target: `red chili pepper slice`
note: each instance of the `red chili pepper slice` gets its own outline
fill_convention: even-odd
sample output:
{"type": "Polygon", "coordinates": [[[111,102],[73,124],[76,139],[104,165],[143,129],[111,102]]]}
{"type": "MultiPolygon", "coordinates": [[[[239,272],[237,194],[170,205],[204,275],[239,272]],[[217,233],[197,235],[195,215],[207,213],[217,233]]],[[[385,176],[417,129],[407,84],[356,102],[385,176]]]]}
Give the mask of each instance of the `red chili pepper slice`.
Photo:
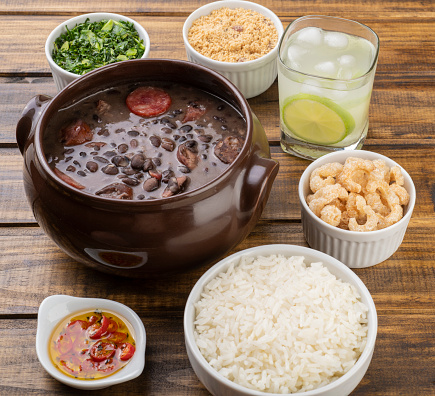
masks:
{"type": "Polygon", "coordinates": [[[117,347],[114,343],[110,342],[97,341],[90,349],[90,355],[93,360],[99,362],[103,361],[110,358],[115,354],[117,347]]]}
{"type": "Polygon", "coordinates": [[[118,327],[118,325],[116,321],[112,319],[111,318],[107,329],[106,334],[112,333],[117,331],[118,327]]]}
{"type": "Polygon", "coordinates": [[[68,324],[66,329],[68,334],[79,334],[82,330],[86,330],[88,327],[88,322],[81,320],[74,320],[68,324]]]}
{"type": "Polygon", "coordinates": [[[91,326],[90,326],[88,330],[89,332],[89,337],[92,339],[97,339],[101,337],[106,332],[109,325],[110,321],[106,316],[102,315],[101,324],[97,323],[95,323],[91,326]]]}
{"type": "Polygon", "coordinates": [[[57,344],[56,346],[60,354],[63,355],[67,353],[71,350],[73,346],[73,342],[70,336],[69,335],[64,333],[59,336],[57,340],[57,344]]]}
{"type": "Polygon", "coordinates": [[[107,338],[108,340],[117,344],[119,344],[123,342],[127,336],[127,334],[122,332],[112,332],[107,338]]]}
{"type": "Polygon", "coordinates": [[[121,352],[120,356],[120,360],[124,360],[122,361],[128,360],[133,356],[135,352],[135,348],[132,344],[128,343],[125,343],[120,346],[121,352]]]}

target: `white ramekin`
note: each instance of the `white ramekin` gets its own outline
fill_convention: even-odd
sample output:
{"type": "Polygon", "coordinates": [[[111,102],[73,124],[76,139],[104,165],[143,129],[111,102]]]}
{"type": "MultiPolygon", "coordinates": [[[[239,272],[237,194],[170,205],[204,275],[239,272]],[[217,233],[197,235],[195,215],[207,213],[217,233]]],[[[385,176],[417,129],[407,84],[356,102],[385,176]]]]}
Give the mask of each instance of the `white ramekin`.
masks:
{"type": "Polygon", "coordinates": [[[80,77],[80,75],[64,70],[53,61],[52,56],[55,41],[59,36],[67,31],[66,28],[70,29],[74,28],[77,24],[82,23],[88,18],[90,22],[94,22],[102,20],[107,20],[111,19],[116,21],[123,20],[134,24],[134,26],[144,43],[145,49],[143,56],[140,58],[147,58],[150,51],[150,40],[147,31],[137,22],[132,19],[122,15],[111,13],[88,13],[90,14],[85,14],[69,19],[58,26],[51,32],[46,41],[45,48],[45,53],[58,91],[62,90],[67,85],[74,80],[80,77]]]}
{"type": "Polygon", "coordinates": [[[327,154],[312,162],[306,169],[300,179],[298,191],[301,208],[301,215],[304,235],[309,246],[336,258],[351,268],[363,268],[372,266],[382,262],[394,254],[402,242],[415,205],[416,193],[414,184],[409,174],[401,167],[405,182],[404,186],[410,196],[410,200],[404,209],[404,215],[401,220],[389,227],[379,230],[367,232],[360,232],[345,230],[329,225],[314,214],[306,203],[306,196],[311,193],[309,185],[309,179],[313,170],[327,163],[338,162],[343,164],[348,157],[357,157],[372,160],[383,159],[390,168],[398,164],[389,158],[377,153],[363,150],[355,150],[353,151],[341,151],[327,154]]]}
{"type": "Polygon", "coordinates": [[[305,256],[305,263],[321,262],[336,277],[354,286],[361,296],[361,300],[368,308],[368,329],[366,346],[355,365],[345,374],[334,382],[314,390],[297,393],[302,396],[342,396],[349,395],[360,382],[369,367],[373,355],[377,333],[378,323],[376,309],[370,293],[359,277],[351,270],[342,263],[330,256],[318,251],[305,247],[283,244],[274,244],[259,246],[241,251],[225,258],[210,268],[197,282],[192,289],[187,301],[184,314],[184,330],[186,347],[189,360],[197,376],[212,395],[219,396],[223,395],[230,396],[277,396],[277,394],[267,393],[246,388],[229,380],[215,370],[207,361],[201,353],[197,345],[194,337],[195,305],[199,300],[204,287],[221,273],[227,271],[231,263],[238,263],[242,256],[252,257],[282,254],[286,257],[297,256],[305,256]]]}
{"type": "Polygon", "coordinates": [[[225,0],[210,3],[203,6],[194,11],[186,20],[183,27],[183,38],[188,60],[210,68],[218,72],[230,80],[241,92],[247,98],[252,98],[266,91],[273,83],[277,76],[277,59],[279,39],[283,33],[283,26],[279,18],[270,10],[258,4],[252,2],[241,0],[225,0]],[[227,7],[231,9],[237,8],[241,8],[253,10],[269,18],[273,22],[278,33],[278,40],[276,46],[267,54],[255,60],[237,63],[217,61],[200,54],[189,44],[188,37],[188,32],[194,21],[202,16],[209,15],[212,11],[223,7],[227,7]]]}
{"type": "Polygon", "coordinates": [[[36,338],[36,350],[39,361],[48,374],[60,382],[71,387],[84,390],[92,390],[101,389],[128,381],[138,377],[143,371],[145,364],[146,334],[144,325],[139,317],[133,310],[121,303],[107,299],[91,298],[82,298],[65,295],[53,295],[44,299],[39,307],[36,338]],[[81,380],[68,376],[57,369],[51,360],[49,353],[49,340],[55,328],[60,321],[71,315],[80,311],[87,310],[91,311],[96,309],[108,310],[119,314],[127,320],[133,328],[136,350],[130,362],[122,369],[107,377],[94,380],[81,380]]]}

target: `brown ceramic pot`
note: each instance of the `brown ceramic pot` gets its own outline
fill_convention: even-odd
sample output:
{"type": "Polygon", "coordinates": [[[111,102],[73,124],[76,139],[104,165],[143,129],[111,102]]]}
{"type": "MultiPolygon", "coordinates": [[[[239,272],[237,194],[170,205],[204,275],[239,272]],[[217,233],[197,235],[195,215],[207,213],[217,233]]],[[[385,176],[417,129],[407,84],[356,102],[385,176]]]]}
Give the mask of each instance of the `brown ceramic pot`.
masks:
{"type": "Polygon", "coordinates": [[[254,227],[262,212],[278,170],[278,163],[270,158],[269,146],[264,130],[250,108],[246,100],[233,84],[217,73],[199,65],[183,61],[156,59],[144,59],[117,63],[98,69],[83,76],[66,87],[53,98],[41,95],[34,98],[28,103],[18,123],[16,132],[18,145],[24,157],[24,184],[27,197],[37,221],[51,239],[73,259],[102,271],[124,276],[141,277],[172,273],[198,265],[211,263],[222,257],[244,239],[254,227]],[[222,175],[202,187],[173,197],[148,201],[128,201],[94,196],[71,187],[56,177],[48,165],[42,148],[42,136],[49,120],[64,105],[102,89],[122,84],[148,80],[155,81],[172,81],[191,85],[215,94],[233,104],[243,115],[247,122],[246,142],[239,156],[222,175]]]}

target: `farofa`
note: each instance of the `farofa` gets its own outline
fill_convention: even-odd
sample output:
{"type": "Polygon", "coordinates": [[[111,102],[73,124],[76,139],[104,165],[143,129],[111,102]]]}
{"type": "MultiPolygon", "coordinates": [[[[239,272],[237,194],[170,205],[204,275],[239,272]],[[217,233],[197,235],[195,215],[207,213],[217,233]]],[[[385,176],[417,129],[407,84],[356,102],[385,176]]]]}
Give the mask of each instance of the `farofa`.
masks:
{"type": "Polygon", "coordinates": [[[269,18],[255,11],[241,8],[232,9],[224,7],[213,11],[208,16],[203,16],[194,21],[188,33],[188,39],[193,48],[201,54],[214,60],[233,63],[253,60],[265,55],[269,52],[276,46],[278,39],[278,34],[276,28],[269,18]]]}

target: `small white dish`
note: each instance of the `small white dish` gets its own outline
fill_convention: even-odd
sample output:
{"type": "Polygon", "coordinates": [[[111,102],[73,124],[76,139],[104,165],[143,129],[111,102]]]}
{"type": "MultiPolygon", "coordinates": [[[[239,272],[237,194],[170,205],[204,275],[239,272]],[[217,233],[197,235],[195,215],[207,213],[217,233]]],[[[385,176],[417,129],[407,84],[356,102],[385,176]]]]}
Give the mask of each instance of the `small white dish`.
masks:
{"type": "Polygon", "coordinates": [[[189,360],[197,376],[212,395],[219,396],[223,395],[230,396],[278,396],[277,394],[248,389],[226,378],[215,370],[207,361],[201,353],[196,343],[194,335],[195,304],[200,300],[204,287],[221,273],[226,272],[232,263],[238,263],[242,256],[252,257],[276,255],[282,255],[286,257],[297,256],[305,256],[305,263],[322,262],[335,277],[355,286],[361,297],[361,301],[368,307],[367,317],[368,321],[368,329],[366,345],[361,355],[353,367],[345,374],[337,380],[322,387],[309,391],[296,393],[302,396],[344,396],[350,394],[359,383],[365,374],[370,364],[374,350],[377,333],[378,322],[376,310],[371,294],[358,276],[345,265],[334,258],[316,250],[299,246],[283,244],[274,244],[255,247],[238,252],[220,261],[209,269],[197,282],[192,289],[185,306],[184,319],[184,331],[186,348],[189,360]]]}
{"type": "Polygon", "coordinates": [[[66,28],[71,29],[75,27],[78,24],[85,22],[88,17],[90,22],[113,19],[115,21],[123,20],[133,24],[140,37],[144,42],[145,50],[141,59],[148,57],[150,50],[150,40],[147,31],[142,26],[142,25],[132,19],[122,15],[111,13],[90,13],[77,16],[66,21],[59,25],[51,32],[46,41],[45,48],[45,54],[51,70],[58,91],[62,90],[67,85],[71,82],[80,77],[80,75],[64,70],[53,61],[52,56],[55,40],[61,35],[67,31],[66,28]]]}
{"type": "Polygon", "coordinates": [[[92,390],[101,389],[131,380],[139,376],[143,371],[145,364],[146,332],[143,323],[137,314],[130,308],[120,303],[111,300],[94,298],[82,298],[65,295],[52,295],[43,300],[38,311],[38,317],[36,339],[36,350],[38,358],[47,373],[60,382],[71,387],[84,390],[92,390]],[[80,311],[89,310],[93,310],[98,309],[111,311],[123,317],[132,325],[134,333],[133,337],[136,343],[136,350],[130,362],[121,370],[105,378],[93,380],[81,380],[70,377],[64,374],[54,366],[50,358],[48,345],[50,337],[56,326],[60,321],[73,314],[80,311]]]}
{"type": "Polygon", "coordinates": [[[183,39],[188,60],[210,68],[218,72],[230,80],[241,92],[248,99],[256,96],[266,91],[273,83],[277,76],[277,66],[278,44],[284,29],[282,23],[276,14],[262,5],[244,0],[224,0],[207,4],[195,10],[186,20],[183,26],[183,39]],[[211,59],[197,52],[190,44],[188,38],[188,33],[194,21],[202,16],[209,15],[212,11],[223,7],[227,7],[231,9],[237,8],[241,8],[253,10],[265,16],[271,20],[275,27],[278,33],[278,38],[276,46],[267,54],[257,59],[249,61],[237,63],[224,62],[211,59]]]}
{"type": "Polygon", "coordinates": [[[416,193],[414,184],[409,174],[400,166],[404,179],[404,186],[410,196],[410,200],[404,209],[403,218],[396,223],[384,229],[366,232],[360,232],[341,229],[328,224],[315,215],[306,203],[306,197],[310,193],[309,178],[313,170],[327,163],[338,162],[343,164],[348,157],[357,157],[372,160],[383,159],[390,168],[398,164],[389,158],[380,154],[363,150],[345,150],[327,154],[312,162],[303,173],[300,179],[298,191],[301,208],[301,214],[304,236],[311,247],[334,257],[351,268],[363,268],[372,266],[382,262],[394,254],[402,242],[415,205],[416,193]]]}

